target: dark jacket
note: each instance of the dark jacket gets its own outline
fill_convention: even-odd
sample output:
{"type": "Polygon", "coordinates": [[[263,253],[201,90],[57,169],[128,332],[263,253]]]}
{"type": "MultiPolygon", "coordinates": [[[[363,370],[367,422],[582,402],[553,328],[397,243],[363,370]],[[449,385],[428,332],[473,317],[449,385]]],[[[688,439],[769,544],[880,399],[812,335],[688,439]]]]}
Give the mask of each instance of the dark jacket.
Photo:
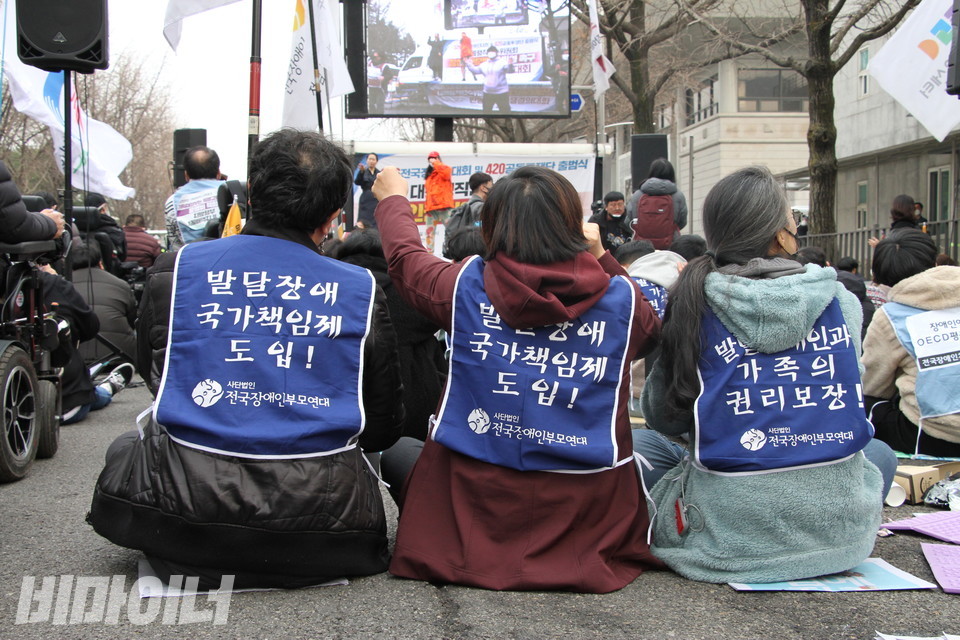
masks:
{"type": "Polygon", "coordinates": [[[360,186],[362,191],[359,201],[359,208],[356,218],[357,221],[362,221],[367,228],[376,228],[376,222],[374,214],[378,201],[372,191],[372,187],[377,175],[381,172],[376,168],[373,173],[365,169],[359,172],[355,178],[354,184],[360,186]]]}
{"type": "Polygon", "coordinates": [[[144,268],[148,268],[153,265],[156,259],[161,253],[161,248],[158,240],[140,226],[123,226],[123,231],[126,242],[126,261],[134,261],[144,268]]]}
{"type": "Polygon", "coordinates": [[[605,209],[593,215],[587,222],[597,224],[599,227],[601,242],[604,249],[611,251],[632,239],[633,231],[628,225],[626,215],[619,218],[612,217],[608,219],[605,209]]]}
{"type": "MultiPolygon", "coordinates": [[[[10,244],[32,241],[52,240],[57,231],[56,222],[42,214],[27,211],[17,187],[13,182],[11,175],[4,163],[0,160],[0,242],[10,244]]],[[[7,267],[9,266],[4,256],[0,253],[0,296],[4,294],[7,267]]]]}
{"type": "MultiPolygon", "coordinates": [[[[571,474],[516,470],[464,456],[428,439],[403,488],[404,498],[390,573],[403,577],[493,589],[607,592],[622,588],[648,567],[661,566],[649,551],[646,534],[649,522],[643,489],[635,466],[629,463],[599,473],[571,474]]],[[[627,275],[609,253],[599,261],[584,251],[568,262],[543,265],[521,264],[500,253],[485,264],[484,290],[505,324],[516,329],[564,322],[581,316],[605,294],[612,275],[627,275]]],[[[392,196],[380,202],[376,212],[392,279],[406,301],[448,332],[451,328],[454,288],[461,264],[451,264],[429,254],[422,246],[406,197],[392,196]]],[[[652,350],[661,326],[650,305],[636,304],[627,356],[621,371],[619,407],[615,420],[618,451],[632,452],[628,406],[630,361],[652,350]]]]}
{"type": "Polygon", "coordinates": [[[69,354],[69,359],[61,372],[62,390],[62,412],[66,413],[76,407],[91,403],[94,399],[94,387],[87,368],[77,348],[77,342],[94,339],[101,327],[98,317],[78,292],[72,283],[59,276],[41,272],[40,275],[43,288],[44,304],[46,311],[54,311],[58,317],[68,320],[70,325],[71,339],[69,343],[63,346],[69,354]]]}
{"type": "MultiPolygon", "coordinates": [[[[388,558],[385,518],[378,482],[365,461],[359,447],[328,455],[288,460],[259,460],[211,453],[172,442],[163,426],[148,418],[143,427],[145,436],[120,443],[112,449],[98,480],[88,520],[97,532],[119,545],[144,551],[148,556],[207,575],[211,572],[237,575],[237,584],[264,586],[301,586],[348,575],[368,575],[386,570],[388,558]]],[[[395,337],[381,289],[375,296],[372,331],[365,342],[363,392],[366,426],[359,438],[360,448],[377,452],[396,441],[403,415],[395,337]]],[[[242,233],[275,237],[316,249],[304,233],[271,231],[250,220],[242,233]]],[[[251,257],[252,263],[269,265],[269,256],[251,257]]],[[[154,314],[152,322],[164,324],[166,319],[154,314]]],[[[155,272],[152,287],[162,284],[155,272]]]]}
{"type": "MultiPolygon", "coordinates": [[[[73,271],[73,284],[85,302],[92,307],[100,322],[100,334],[121,349],[124,355],[133,363],[136,358],[136,338],[133,328],[136,317],[137,306],[132,290],[126,282],[99,268],[86,268],[73,271]]],[[[110,354],[110,350],[97,339],[84,341],[80,346],[80,352],[84,360],[88,364],[110,354]]]]}

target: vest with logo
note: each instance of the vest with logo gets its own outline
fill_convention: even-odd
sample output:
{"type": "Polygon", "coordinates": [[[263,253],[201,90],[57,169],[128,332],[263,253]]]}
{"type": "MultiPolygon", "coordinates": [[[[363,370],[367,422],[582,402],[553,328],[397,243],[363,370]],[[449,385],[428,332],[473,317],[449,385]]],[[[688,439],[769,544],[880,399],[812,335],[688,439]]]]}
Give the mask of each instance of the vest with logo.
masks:
{"type": "Polygon", "coordinates": [[[888,302],[882,308],[890,320],[899,341],[907,351],[916,361],[918,370],[915,391],[921,419],[960,413],[960,365],[960,329],[960,308],[955,308],[929,311],[894,302],[888,302]]]}
{"type": "Polygon", "coordinates": [[[375,282],[370,272],[320,255],[301,245],[276,238],[240,235],[214,241],[190,244],[180,251],[175,271],[171,326],[164,375],[154,408],[155,418],[175,441],[194,448],[244,457],[274,459],[325,455],[353,448],[364,426],[362,395],[363,348],[371,327],[375,282]]]}
{"type": "Polygon", "coordinates": [[[663,319],[668,298],[668,293],[667,288],[639,277],[633,277],[633,279],[639,286],[650,305],[661,320],[663,319]]]}
{"type": "Polygon", "coordinates": [[[483,285],[484,262],[475,256],[461,269],[455,286],[450,364],[447,387],[431,437],[444,446],[478,460],[523,471],[599,472],[633,460],[631,451],[619,451],[616,440],[616,417],[636,298],[634,288],[625,277],[613,277],[604,296],[581,317],[557,325],[517,330],[504,324],[485,293],[483,285]]]}
{"type": "Polygon", "coordinates": [[[173,195],[173,207],[184,244],[190,243],[204,237],[204,231],[208,223],[214,220],[219,220],[220,214],[217,193],[223,181],[212,179],[196,179],[188,182],[177,190],[173,195]]]}
{"type": "Polygon", "coordinates": [[[795,346],[777,353],[767,354],[745,347],[722,323],[709,307],[703,319],[702,338],[704,347],[698,370],[702,391],[695,403],[696,436],[694,446],[696,464],[705,470],[727,474],[751,474],[829,464],[845,460],[862,449],[873,436],[873,429],[865,415],[857,354],[838,302],[835,298],[814,324],[808,335],[795,346]]]}

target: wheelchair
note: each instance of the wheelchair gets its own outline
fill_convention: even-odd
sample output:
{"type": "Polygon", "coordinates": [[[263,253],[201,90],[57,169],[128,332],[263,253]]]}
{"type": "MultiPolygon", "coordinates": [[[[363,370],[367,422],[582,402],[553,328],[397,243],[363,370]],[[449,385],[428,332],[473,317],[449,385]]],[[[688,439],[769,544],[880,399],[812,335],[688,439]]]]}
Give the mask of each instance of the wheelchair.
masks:
{"type": "Polygon", "coordinates": [[[59,447],[61,384],[55,355],[62,340],[69,339],[69,324],[50,313],[44,313],[42,282],[36,260],[57,258],[57,245],[53,240],[0,245],[0,258],[5,259],[6,271],[0,315],[0,414],[2,418],[2,432],[0,436],[0,483],[21,480],[28,472],[35,458],[51,458],[59,447]]]}

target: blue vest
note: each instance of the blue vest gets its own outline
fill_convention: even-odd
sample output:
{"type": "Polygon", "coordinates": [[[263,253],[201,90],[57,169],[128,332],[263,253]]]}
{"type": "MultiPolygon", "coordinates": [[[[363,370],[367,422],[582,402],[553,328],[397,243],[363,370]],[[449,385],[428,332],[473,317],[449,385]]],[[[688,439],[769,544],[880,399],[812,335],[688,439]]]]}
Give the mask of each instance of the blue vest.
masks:
{"type": "Polygon", "coordinates": [[[433,439],[450,449],[485,462],[524,471],[603,471],[631,458],[632,451],[618,451],[616,439],[616,417],[635,304],[635,288],[623,277],[613,277],[605,295],[579,318],[556,325],[516,331],[503,323],[483,289],[484,262],[474,257],[459,272],[455,290],[452,323],[452,346],[447,388],[432,435],[433,439]]]}
{"type": "Polygon", "coordinates": [[[171,325],[165,369],[154,410],[156,420],[181,444],[209,451],[254,458],[290,458],[323,455],[353,448],[364,426],[362,395],[363,346],[371,327],[375,282],[369,271],[321,256],[296,243],[268,237],[239,236],[188,245],[179,252],[174,278],[171,325]]]}
{"type": "Polygon", "coordinates": [[[918,369],[915,392],[922,419],[960,413],[960,356],[960,308],[929,311],[889,301],[882,308],[890,320],[898,339],[910,355],[916,360],[918,369]]]}
{"type": "Polygon", "coordinates": [[[177,190],[173,195],[173,206],[178,226],[185,244],[193,242],[203,237],[203,233],[208,223],[214,220],[219,220],[220,214],[217,198],[219,187],[224,181],[211,179],[191,180],[177,190]]]}
{"type": "Polygon", "coordinates": [[[639,286],[650,305],[661,320],[663,319],[666,307],[668,296],[668,292],[666,288],[639,277],[633,277],[633,279],[639,286]]]}
{"type": "Polygon", "coordinates": [[[873,429],[865,415],[857,354],[838,302],[835,298],[815,323],[809,334],[794,347],[777,353],[767,354],[748,349],[728,331],[709,307],[703,319],[702,338],[703,349],[699,366],[701,392],[695,403],[696,435],[694,450],[697,464],[706,470],[732,474],[760,473],[834,463],[848,458],[862,449],[872,439],[873,429]]]}

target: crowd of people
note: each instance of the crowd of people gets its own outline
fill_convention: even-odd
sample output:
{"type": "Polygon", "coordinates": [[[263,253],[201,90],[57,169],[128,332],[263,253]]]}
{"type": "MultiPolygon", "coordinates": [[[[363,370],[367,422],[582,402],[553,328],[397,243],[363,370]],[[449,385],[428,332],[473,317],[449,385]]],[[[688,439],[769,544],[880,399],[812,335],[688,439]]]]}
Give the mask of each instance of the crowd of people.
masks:
{"type": "MultiPolygon", "coordinates": [[[[781,186],[765,167],[745,167],[720,180],[708,193],[702,211],[704,237],[682,233],[688,209],[668,161],[659,158],[631,198],[610,191],[599,211],[585,223],[579,194],[563,176],[542,166],[521,167],[496,182],[485,172],[470,177],[471,200],[455,209],[443,188],[450,169],[434,151],[427,160],[427,213],[438,226],[449,215],[443,259],[423,244],[402,174],[370,154],[356,167],[340,147],[319,134],[282,129],[259,142],[251,157],[245,226],[238,236],[208,241],[194,231],[223,216],[205,213],[222,181],[215,153],[204,147],[187,152],[188,183],[167,202],[168,227],[183,244],[163,254],[142,239],[143,220],[127,219],[126,257],[150,267],[139,308],[104,268],[97,245],[88,243],[72,254],[76,289],[99,288],[96,300],[72,299],[80,341],[108,330],[156,397],[152,412],[109,447],[88,518],[95,531],[118,545],[141,550],[160,577],[186,573],[213,587],[228,573],[239,587],[296,587],[387,571],[399,577],[501,590],[615,591],[650,569],[668,568],[690,579],[711,582],[777,582],[845,571],[869,557],[896,466],[894,451],[960,456],[960,395],[949,358],[929,337],[960,329],[960,269],[936,265],[938,249],[923,231],[903,223],[875,245],[869,286],[852,258],[830,267],[822,251],[798,246],[798,227],[781,186]],[[343,239],[331,236],[355,184],[362,189],[357,228],[343,239]],[[399,506],[400,519],[391,556],[380,483],[399,506]],[[636,395],[646,427],[636,429],[630,419],[636,395]],[[868,286],[883,287],[880,305],[868,286]]],[[[105,385],[70,392],[72,417],[100,408],[130,379],[119,370],[105,385]]],[[[15,224],[51,236],[63,221],[48,211],[15,224]]],[[[907,202],[896,199],[893,221],[906,220],[907,202]]]]}

